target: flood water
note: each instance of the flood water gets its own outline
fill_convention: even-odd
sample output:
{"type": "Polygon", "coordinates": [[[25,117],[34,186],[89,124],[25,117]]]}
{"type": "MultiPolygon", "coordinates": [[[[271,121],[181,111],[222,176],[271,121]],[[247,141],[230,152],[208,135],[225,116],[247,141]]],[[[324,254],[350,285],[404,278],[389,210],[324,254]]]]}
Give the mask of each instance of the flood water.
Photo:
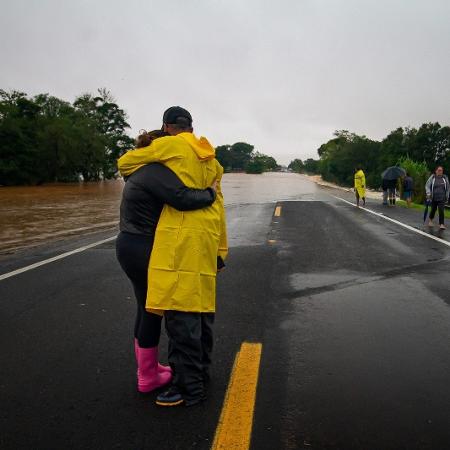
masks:
{"type": "MultiPolygon", "coordinates": [[[[30,187],[0,187],[0,254],[9,253],[21,248],[63,238],[63,237],[111,228],[117,225],[121,195],[124,183],[123,179],[90,183],[61,184],[30,187]]],[[[315,184],[296,174],[284,173],[268,173],[261,175],[239,174],[225,174],[222,184],[226,205],[268,202],[314,194],[316,188],[315,184]]]]}

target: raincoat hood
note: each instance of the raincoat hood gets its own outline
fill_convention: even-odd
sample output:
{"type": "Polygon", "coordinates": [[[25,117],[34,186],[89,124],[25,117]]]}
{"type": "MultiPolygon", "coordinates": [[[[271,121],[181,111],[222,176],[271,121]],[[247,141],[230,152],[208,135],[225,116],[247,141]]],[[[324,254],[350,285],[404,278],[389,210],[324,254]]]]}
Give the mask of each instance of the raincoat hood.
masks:
{"type": "Polygon", "coordinates": [[[128,176],[144,165],[154,162],[158,162],[167,163],[168,161],[187,158],[192,158],[204,163],[215,159],[215,150],[205,137],[198,138],[192,133],[184,132],[174,136],[167,136],[155,139],[150,146],[137,149],[128,152],[119,158],[118,163],[118,168],[122,176],[128,176]]]}
{"type": "Polygon", "coordinates": [[[183,138],[189,144],[200,160],[209,160],[215,158],[215,150],[206,138],[204,137],[197,138],[193,133],[181,133],[176,136],[183,138]]]}

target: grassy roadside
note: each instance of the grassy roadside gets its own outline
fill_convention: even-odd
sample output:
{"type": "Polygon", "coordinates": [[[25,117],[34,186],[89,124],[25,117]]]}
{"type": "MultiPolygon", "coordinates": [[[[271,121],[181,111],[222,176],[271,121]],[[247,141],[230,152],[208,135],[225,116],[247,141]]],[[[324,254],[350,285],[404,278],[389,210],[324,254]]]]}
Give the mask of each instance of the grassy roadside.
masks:
{"type": "MultiPolygon", "coordinates": [[[[419,210],[423,212],[425,208],[425,207],[423,204],[411,203],[410,209],[414,209],[419,210]]],[[[396,205],[407,208],[408,207],[406,201],[402,200],[396,200],[396,205]]],[[[450,211],[447,207],[444,211],[444,214],[445,218],[450,218],[450,211]]]]}

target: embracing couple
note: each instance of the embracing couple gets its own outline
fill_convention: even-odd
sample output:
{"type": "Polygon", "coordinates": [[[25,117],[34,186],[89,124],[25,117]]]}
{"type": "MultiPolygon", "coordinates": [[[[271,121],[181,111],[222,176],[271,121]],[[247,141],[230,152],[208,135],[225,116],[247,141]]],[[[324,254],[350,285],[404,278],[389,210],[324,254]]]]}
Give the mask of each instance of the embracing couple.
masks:
{"type": "Polygon", "coordinates": [[[164,112],[162,129],[140,135],[135,149],[124,154],[118,161],[119,171],[126,180],[120,210],[120,232],[116,242],[117,257],[121,266],[132,283],[137,301],[137,311],[134,332],[138,392],[146,393],[167,385],[168,389],[156,397],[156,403],[161,406],[194,405],[205,399],[205,384],[209,379],[209,369],[213,344],[213,327],[215,308],[216,274],[224,267],[227,247],[224,204],[220,186],[223,169],[216,159],[214,149],[204,137],[198,138],[193,134],[192,119],[189,111],[175,105],[164,112]],[[170,367],[159,365],[158,348],[163,317],[169,341],[168,358],[170,367]]]}

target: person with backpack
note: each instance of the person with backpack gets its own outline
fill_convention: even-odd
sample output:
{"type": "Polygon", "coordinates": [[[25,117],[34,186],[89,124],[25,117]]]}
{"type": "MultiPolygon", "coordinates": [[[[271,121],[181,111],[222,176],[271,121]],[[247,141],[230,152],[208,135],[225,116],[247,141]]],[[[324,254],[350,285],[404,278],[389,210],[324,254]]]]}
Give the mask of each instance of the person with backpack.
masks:
{"type": "Polygon", "coordinates": [[[407,172],[405,177],[403,181],[403,195],[408,207],[412,206],[411,205],[412,198],[414,186],[414,181],[412,177],[410,176],[408,172],[407,172]]]}
{"type": "Polygon", "coordinates": [[[433,227],[433,220],[438,209],[439,215],[439,227],[442,231],[446,228],[444,222],[444,212],[445,204],[449,198],[449,182],[448,178],[444,173],[443,166],[437,166],[434,172],[427,181],[425,187],[427,200],[431,202],[431,208],[428,225],[429,227],[433,227]]]}

